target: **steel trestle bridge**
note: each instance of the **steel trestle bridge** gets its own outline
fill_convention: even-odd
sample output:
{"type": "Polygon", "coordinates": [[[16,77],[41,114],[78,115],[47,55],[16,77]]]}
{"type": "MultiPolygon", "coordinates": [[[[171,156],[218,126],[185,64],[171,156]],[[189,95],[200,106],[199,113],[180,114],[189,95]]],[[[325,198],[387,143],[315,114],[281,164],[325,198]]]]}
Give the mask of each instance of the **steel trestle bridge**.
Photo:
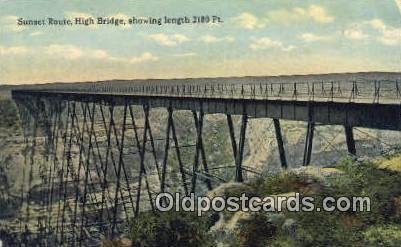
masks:
{"type": "Polygon", "coordinates": [[[116,237],[124,231],[126,221],[145,211],[155,211],[155,194],[166,191],[180,191],[187,194],[192,192],[201,193],[211,189],[228,180],[242,182],[253,174],[258,174],[256,170],[243,164],[248,122],[251,118],[272,119],[279,159],[282,169],[289,167],[280,120],[302,121],[307,123],[303,162],[305,166],[310,164],[316,124],[343,126],[348,153],[353,156],[357,155],[353,131],[357,127],[401,131],[401,80],[398,74],[390,78],[342,78],[338,80],[324,78],[290,79],[271,78],[267,80],[255,79],[248,82],[246,78],[235,82],[228,78],[132,81],[48,85],[16,90],[11,93],[18,106],[26,140],[26,166],[29,171],[30,183],[34,182],[34,171],[38,164],[38,157],[42,156],[43,183],[39,185],[42,199],[32,206],[35,196],[31,183],[23,194],[26,202],[25,214],[21,218],[21,242],[29,243],[27,231],[34,231],[43,244],[58,245],[90,245],[105,237],[116,237]],[[205,147],[205,116],[224,115],[231,147],[232,166],[211,167],[205,147]],[[190,143],[177,126],[187,126],[194,136],[190,143]],[[190,113],[190,122],[176,116],[183,112],[190,113]],[[219,169],[232,170],[232,176],[222,177],[219,169]],[[32,212],[38,203],[40,207],[35,217],[32,212]],[[33,217],[37,218],[37,226],[32,227],[33,217]],[[191,155],[188,159],[188,148],[191,155]]]}

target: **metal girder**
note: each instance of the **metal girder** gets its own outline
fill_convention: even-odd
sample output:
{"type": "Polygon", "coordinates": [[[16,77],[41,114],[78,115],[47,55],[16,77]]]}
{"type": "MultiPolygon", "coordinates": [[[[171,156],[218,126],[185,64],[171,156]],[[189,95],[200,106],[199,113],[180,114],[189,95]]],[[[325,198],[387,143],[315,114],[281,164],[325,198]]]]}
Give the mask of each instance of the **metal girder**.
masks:
{"type": "Polygon", "coordinates": [[[167,123],[166,134],[165,145],[163,162],[162,167],[161,181],[160,188],[161,193],[165,192],[165,184],[167,168],[167,163],[169,150],[170,142],[170,136],[172,121],[172,117],[173,111],[171,107],[170,107],[166,110],[168,110],[168,116],[167,123]]]}
{"type": "Polygon", "coordinates": [[[148,180],[145,167],[145,156],[147,139],[147,135],[149,128],[149,106],[144,104],[143,109],[145,117],[145,127],[143,132],[142,145],[140,142],[135,122],[133,113],[131,107],[130,108],[130,112],[134,129],[136,143],[139,151],[140,157],[139,177],[138,182],[137,195],[135,211],[135,217],[138,217],[139,213],[140,205],[140,200],[142,184],[142,177],[145,176],[145,184],[147,189],[150,202],[152,211],[154,211],[153,199],[151,194],[148,180]]]}
{"type": "Polygon", "coordinates": [[[169,154],[170,144],[170,137],[171,135],[174,143],[174,148],[176,153],[179,169],[179,171],[181,175],[182,185],[184,190],[187,195],[188,193],[188,186],[187,186],[185,170],[184,165],[182,161],[180,148],[176,132],[173,115],[173,110],[171,107],[167,108],[168,112],[167,119],[167,123],[164,154],[161,178],[161,192],[165,191],[166,184],[167,168],[167,163],[169,154]]]}
{"type": "MultiPolygon", "coordinates": [[[[75,246],[76,237],[77,231],[76,233],[77,223],[76,225],[77,219],[78,209],[78,205],[80,194],[80,181],[81,177],[80,177],[83,164],[84,139],[85,129],[85,124],[87,120],[87,110],[86,106],[83,110],[83,119],[81,135],[79,141],[78,146],[79,144],[79,155],[78,168],[77,173],[75,177],[75,184],[74,182],[75,190],[75,201],[73,214],[72,227],[73,242],[75,246]]],[[[74,117],[78,117],[74,113],[74,117]]]]}
{"type": "Polygon", "coordinates": [[[182,185],[184,189],[186,195],[188,195],[188,187],[187,185],[185,171],[184,166],[182,161],[181,156],[180,148],[177,136],[174,122],[173,116],[172,114],[168,116],[171,117],[171,130],[177,157],[180,173],[181,173],[182,185]]]}
{"type": "Polygon", "coordinates": [[[50,164],[49,175],[49,182],[50,186],[47,205],[48,217],[46,224],[47,224],[47,228],[48,234],[53,234],[53,227],[51,223],[51,217],[53,210],[53,202],[54,188],[56,173],[60,171],[59,165],[58,158],[59,137],[61,131],[62,131],[60,127],[62,123],[61,114],[62,116],[61,102],[58,102],[56,111],[54,115],[54,121],[52,138],[52,148],[51,153],[52,151],[53,159],[52,164],[50,164]]]}
{"type": "Polygon", "coordinates": [[[226,117],[227,117],[227,121],[229,129],[230,138],[232,146],[233,153],[234,159],[235,160],[236,160],[237,152],[237,143],[236,143],[234,127],[231,115],[229,114],[227,114],[226,117]]]}
{"type": "Polygon", "coordinates": [[[79,245],[80,246],[82,245],[84,229],[85,219],[86,215],[85,214],[85,209],[87,199],[88,185],[89,176],[90,168],[90,161],[92,146],[92,137],[94,129],[94,123],[95,107],[95,103],[92,103],[92,116],[90,113],[88,104],[86,104],[86,107],[89,112],[90,117],[90,129],[88,133],[89,138],[88,143],[89,146],[87,151],[86,162],[86,167],[84,183],[84,189],[82,206],[81,213],[80,238],[79,245]]]}
{"type": "Polygon", "coordinates": [[[60,240],[59,241],[63,246],[64,242],[64,235],[65,217],[65,213],[67,205],[66,198],[67,200],[67,188],[68,176],[70,173],[71,179],[74,179],[73,172],[71,166],[71,151],[72,147],[73,131],[75,123],[75,119],[74,117],[76,109],[76,104],[77,103],[73,102],[72,107],[72,111],[70,112],[71,122],[70,129],[70,133],[68,141],[67,149],[65,154],[66,158],[66,172],[64,185],[63,200],[63,204],[61,220],[60,240]]]}
{"type": "MultiPolygon", "coordinates": [[[[70,102],[67,101],[67,112],[66,123],[63,135],[63,149],[62,154],[61,169],[59,173],[59,182],[58,195],[60,196],[62,194],[64,179],[64,172],[66,152],[67,142],[67,135],[69,127],[70,113],[70,102]]],[[[58,198],[57,212],[56,227],[55,236],[56,234],[56,242],[59,243],[58,235],[59,231],[59,222],[61,215],[60,216],[61,206],[61,202],[60,198],[58,198]]]]}
{"type": "Polygon", "coordinates": [[[246,132],[247,125],[248,119],[248,115],[244,114],[242,117],[241,123],[240,136],[238,147],[238,151],[235,162],[236,168],[236,172],[235,181],[238,182],[243,182],[243,174],[242,165],[244,149],[245,144],[246,132]]]}
{"type": "Polygon", "coordinates": [[[123,164],[123,151],[124,143],[125,131],[127,112],[127,102],[124,106],[124,112],[122,130],[121,136],[121,140],[120,144],[116,144],[119,146],[119,158],[117,174],[117,181],[115,193],[114,204],[113,220],[111,232],[112,232],[112,236],[114,237],[116,233],[115,230],[117,222],[118,202],[118,195],[120,187],[120,180],[121,172],[123,164]]]}
{"type": "MultiPolygon", "coordinates": [[[[134,207],[133,197],[131,192],[131,188],[129,183],[129,179],[126,170],[125,164],[123,159],[123,155],[124,143],[118,140],[118,132],[115,123],[114,118],[112,112],[110,116],[111,118],[111,122],[113,129],[115,140],[117,146],[120,150],[119,157],[119,166],[120,168],[120,163],[121,161],[121,166],[126,186],[126,188],[128,192],[128,197],[132,207],[133,211],[135,211],[135,205],[134,207]]],[[[122,132],[125,132],[126,128],[126,122],[128,106],[128,102],[126,102],[125,106],[124,104],[123,128],[122,132]]],[[[124,206],[125,208],[125,204],[123,204],[124,206]]]]}
{"type": "Polygon", "coordinates": [[[278,148],[281,165],[281,166],[283,169],[287,169],[288,165],[287,163],[286,156],[285,152],[283,139],[282,135],[280,122],[279,119],[273,119],[273,122],[275,130],[276,137],[278,148]]]}
{"type": "Polygon", "coordinates": [[[307,166],[310,165],[311,159],[312,150],[313,146],[313,141],[314,135],[315,123],[313,122],[309,122],[307,128],[307,132],[304,150],[303,166],[307,166]]]}
{"type": "Polygon", "coordinates": [[[36,110],[33,114],[34,114],[33,119],[33,130],[31,146],[29,148],[30,153],[29,162],[29,169],[28,188],[28,192],[26,196],[27,207],[26,210],[26,223],[29,222],[30,218],[30,205],[31,195],[30,190],[32,186],[33,178],[33,172],[35,160],[34,158],[36,149],[35,148],[37,143],[36,142],[37,133],[38,129],[38,122],[39,118],[38,113],[36,110]]]}
{"type": "Polygon", "coordinates": [[[354,137],[353,130],[352,126],[346,125],[344,127],[345,131],[347,147],[348,153],[354,156],[356,155],[356,150],[355,141],[354,137]]]}
{"type": "MultiPolygon", "coordinates": [[[[203,136],[202,138],[203,132],[204,112],[201,110],[199,113],[199,118],[196,112],[197,111],[193,111],[194,123],[195,123],[197,138],[196,142],[195,159],[193,169],[193,174],[192,187],[191,192],[194,192],[196,187],[196,177],[199,170],[199,156],[201,157],[202,161],[203,168],[206,173],[209,173],[208,165],[207,163],[206,156],[203,143],[203,136]]],[[[211,180],[206,178],[205,182],[208,189],[208,190],[212,190],[211,180]]]]}
{"type": "MultiPolygon", "coordinates": [[[[100,105],[100,109],[104,130],[106,131],[107,141],[107,146],[105,162],[104,167],[104,174],[106,174],[106,176],[103,181],[104,184],[107,184],[107,181],[106,182],[105,179],[107,180],[107,172],[109,158],[110,156],[112,166],[113,166],[114,173],[117,177],[117,167],[116,163],[112,149],[112,141],[111,136],[112,132],[112,128],[114,124],[114,120],[113,116],[114,112],[114,107],[112,104],[109,108],[110,115],[109,119],[109,123],[107,127],[105,116],[102,105],[100,105]]],[[[123,203],[123,207],[126,217],[128,217],[128,213],[126,208],[125,203],[123,203]]],[[[123,202],[124,202],[124,198],[123,194],[121,190],[119,190],[120,197],[123,202]]],[[[103,199],[105,195],[102,194],[103,199]]],[[[118,140],[117,138],[116,136],[116,140],[118,140]]]]}
{"type": "Polygon", "coordinates": [[[229,129],[229,133],[234,157],[235,167],[235,181],[238,182],[243,182],[243,172],[242,165],[244,148],[245,146],[246,132],[248,120],[248,116],[247,114],[243,114],[241,120],[240,134],[239,138],[239,143],[237,144],[235,136],[235,132],[233,123],[231,115],[227,114],[227,121],[229,129]]]}
{"type": "MultiPolygon", "coordinates": [[[[93,136],[97,152],[97,156],[95,153],[93,147],[89,141],[89,148],[92,152],[92,156],[94,157],[94,164],[96,172],[100,180],[101,178],[102,180],[101,184],[102,190],[101,209],[100,213],[101,213],[100,217],[103,221],[103,216],[104,206],[106,206],[107,219],[111,221],[110,214],[107,200],[106,199],[106,193],[107,191],[107,196],[109,200],[111,200],[111,196],[108,188],[107,181],[107,169],[104,169],[105,166],[103,160],[99,146],[96,131],[91,131],[93,136]],[[100,172],[96,161],[98,160],[100,163],[100,172]]],[[[90,118],[94,120],[96,105],[95,105],[92,111],[92,113],[89,109],[89,114],[90,118]]]]}

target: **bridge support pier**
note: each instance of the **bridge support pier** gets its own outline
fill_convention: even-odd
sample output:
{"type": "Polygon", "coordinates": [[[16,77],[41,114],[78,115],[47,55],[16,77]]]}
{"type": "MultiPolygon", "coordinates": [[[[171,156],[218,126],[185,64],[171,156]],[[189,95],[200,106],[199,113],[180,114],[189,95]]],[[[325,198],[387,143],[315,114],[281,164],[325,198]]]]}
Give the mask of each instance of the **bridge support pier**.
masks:
{"type": "MultiPolygon", "coordinates": [[[[119,150],[118,151],[117,162],[113,161],[119,166],[121,161],[122,174],[125,181],[126,190],[128,193],[128,198],[132,209],[135,211],[135,207],[133,197],[131,190],[129,178],[123,157],[120,155],[124,155],[124,152],[122,152],[124,148],[124,142],[126,126],[127,116],[128,104],[126,101],[123,108],[124,115],[123,113],[123,120],[121,132],[121,139],[120,141],[118,137],[119,135],[119,131],[118,131],[116,126],[116,122],[114,119],[114,112],[110,112],[110,118],[111,118],[110,122],[112,125],[112,127],[114,134],[116,145],[119,150]]],[[[123,206],[125,214],[128,215],[127,209],[123,193],[120,191],[121,196],[121,203],[123,206]]],[[[119,168],[117,168],[116,176],[119,177],[118,174],[118,170],[119,168]]],[[[121,184],[120,183],[119,189],[121,190],[122,188],[121,184]]],[[[119,124],[118,121],[117,124],[119,124]]],[[[118,192],[117,189],[116,192],[118,192]]],[[[120,205],[120,203],[117,204],[120,205]]],[[[112,109],[111,107],[110,110],[112,109]]]]}
{"type": "Polygon", "coordinates": [[[243,156],[245,141],[247,124],[248,120],[248,117],[245,113],[242,117],[241,126],[239,143],[237,156],[236,159],[236,182],[243,182],[243,175],[242,166],[243,156]]]}
{"type": "MultiPolygon", "coordinates": [[[[39,133],[39,112],[35,110],[29,118],[30,122],[27,125],[27,131],[31,130],[32,134],[31,138],[26,138],[27,152],[26,157],[27,158],[24,165],[24,169],[29,170],[28,177],[28,190],[25,196],[26,209],[25,214],[25,227],[31,219],[31,215],[30,202],[32,198],[31,192],[34,176],[35,159],[36,153],[37,138],[39,133]]],[[[38,102],[37,100],[34,104],[37,106],[38,102]]],[[[22,195],[22,199],[23,197],[25,195],[22,195]]],[[[25,173],[24,176],[25,178],[25,173]]]]}
{"type": "MultiPolygon", "coordinates": [[[[193,166],[192,177],[192,185],[191,192],[195,192],[197,179],[197,174],[199,171],[199,156],[201,156],[203,167],[207,177],[209,177],[209,171],[207,163],[206,156],[203,144],[203,137],[202,139],[203,128],[204,112],[201,110],[198,117],[198,114],[194,111],[193,110],[193,115],[196,129],[197,137],[196,144],[195,157],[193,166]]],[[[209,190],[213,189],[212,188],[210,178],[206,178],[205,182],[208,189],[209,190]]]]}
{"type": "Polygon", "coordinates": [[[177,136],[173,117],[170,114],[171,120],[171,130],[173,138],[178,163],[180,172],[181,173],[182,185],[184,189],[186,195],[188,195],[188,189],[185,172],[184,165],[182,161],[180,148],[177,136]]]}
{"type": "MultiPolygon", "coordinates": [[[[96,154],[94,148],[92,148],[92,155],[94,158],[94,163],[96,173],[100,181],[99,183],[101,188],[101,194],[100,207],[101,207],[99,216],[100,220],[99,224],[103,224],[106,222],[110,222],[111,219],[109,209],[108,202],[107,198],[111,198],[110,192],[108,186],[107,174],[108,166],[108,159],[110,151],[110,147],[108,144],[106,153],[105,162],[101,154],[102,153],[99,146],[99,141],[95,131],[92,131],[95,147],[96,147],[97,155],[96,154]],[[104,217],[104,214],[106,214],[107,218],[104,217]],[[100,170],[99,166],[100,164],[100,170]]],[[[89,113],[90,118],[94,118],[96,105],[92,112],[92,114],[90,110],[89,113]]],[[[103,121],[105,133],[110,133],[107,129],[105,121],[103,121]]],[[[103,117],[104,116],[101,104],[99,107],[103,117]]],[[[107,135],[109,141],[110,136],[109,134],[105,134],[107,135]]]]}
{"type": "MultiPolygon", "coordinates": [[[[106,115],[103,109],[102,105],[99,105],[101,116],[103,128],[106,134],[107,139],[106,140],[107,144],[106,148],[105,161],[102,167],[103,173],[104,175],[102,185],[103,183],[102,194],[102,206],[101,210],[103,211],[104,207],[103,204],[106,203],[106,209],[109,208],[108,201],[110,201],[110,209],[111,213],[107,209],[108,222],[113,223],[111,214],[115,212],[114,211],[112,198],[110,192],[108,192],[109,196],[106,198],[105,190],[108,190],[108,186],[109,182],[107,178],[109,162],[113,169],[115,177],[117,174],[117,163],[114,154],[112,146],[112,132],[114,125],[114,105],[109,105],[109,120],[106,124],[106,115]]],[[[121,201],[124,202],[124,196],[122,191],[120,188],[119,192],[121,201]]],[[[123,208],[126,216],[128,216],[127,208],[123,202],[123,208]]],[[[108,237],[112,237],[111,229],[108,233],[108,237]]],[[[118,145],[118,137],[116,135],[116,141],[118,145]]]]}
{"type": "Polygon", "coordinates": [[[231,115],[227,114],[227,122],[228,124],[230,137],[232,146],[235,164],[236,169],[235,180],[237,182],[243,182],[242,165],[243,156],[245,141],[246,131],[248,119],[248,115],[244,114],[242,116],[239,142],[238,146],[235,138],[235,134],[234,127],[231,115]]]}
{"type": "Polygon", "coordinates": [[[287,169],[288,166],[287,163],[284,146],[280,123],[279,119],[273,119],[273,122],[275,130],[276,137],[278,148],[281,165],[281,166],[283,169],[287,169]]]}
{"type": "Polygon", "coordinates": [[[147,140],[148,139],[147,135],[150,127],[149,118],[149,105],[143,105],[143,109],[145,120],[145,124],[143,133],[142,144],[140,142],[136,124],[135,125],[134,117],[131,106],[129,107],[130,109],[131,120],[132,120],[137,148],[140,156],[139,178],[137,190],[137,194],[135,210],[135,217],[138,217],[139,213],[142,183],[142,178],[145,177],[145,184],[148,194],[151,210],[154,212],[153,198],[151,193],[146,170],[145,165],[145,156],[147,140]]]}
{"type": "Polygon", "coordinates": [[[160,189],[161,193],[165,192],[165,184],[167,168],[167,163],[169,150],[170,144],[170,137],[172,121],[172,117],[173,111],[171,107],[168,107],[168,113],[167,124],[166,133],[164,155],[162,167],[161,178],[160,189]]]}
{"type": "MultiPolygon", "coordinates": [[[[122,127],[121,134],[121,139],[120,143],[116,143],[119,149],[119,157],[117,175],[117,181],[115,193],[114,203],[113,220],[111,234],[112,232],[112,237],[115,237],[116,231],[117,220],[118,202],[118,195],[120,188],[121,184],[120,181],[121,173],[123,165],[123,160],[124,140],[126,127],[127,109],[127,103],[125,103],[124,107],[124,111],[122,127]]],[[[117,133],[115,133],[117,139],[117,133]]],[[[129,184],[128,187],[129,189],[129,184]]]]}
{"type": "Polygon", "coordinates": [[[354,156],[356,155],[356,149],[352,126],[346,125],[344,126],[345,130],[346,140],[347,145],[348,153],[354,156]]]}
{"type": "Polygon", "coordinates": [[[303,166],[307,166],[310,165],[311,159],[312,150],[313,146],[313,139],[314,135],[315,123],[313,122],[308,122],[306,139],[305,144],[303,162],[303,166]]]}
{"type": "MultiPolygon", "coordinates": [[[[199,159],[199,154],[201,155],[202,163],[205,172],[207,177],[209,177],[210,176],[204,148],[202,135],[203,131],[203,127],[204,113],[203,111],[200,111],[199,115],[199,119],[195,111],[193,111],[194,120],[196,129],[197,129],[197,140],[196,151],[195,155],[197,158],[195,159],[199,159]]],[[[206,178],[205,182],[208,189],[209,190],[213,189],[212,188],[211,182],[209,178],[206,178]]],[[[194,161],[197,162],[199,161],[194,161]]]]}
{"type": "Polygon", "coordinates": [[[61,165],[60,163],[61,169],[59,166],[59,182],[57,190],[58,197],[57,213],[57,217],[55,229],[56,241],[57,244],[63,244],[63,233],[61,233],[61,237],[59,234],[61,213],[61,201],[65,202],[64,198],[62,196],[64,181],[65,173],[64,175],[67,148],[68,138],[67,134],[70,127],[70,102],[67,102],[67,113],[66,115],[64,128],[65,128],[63,132],[61,132],[63,147],[61,165]]]}
{"type": "MultiPolygon", "coordinates": [[[[78,204],[81,200],[80,201],[81,196],[80,185],[82,183],[81,178],[81,173],[82,169],[84,169],[83,165],[84,161],[83,162],[84,156],[84,143],[85,131],[85,127],[87,123],[87,119],[88,117],[86,105],[83,108],[83,103],[81,103],[81,107],[83,114],[83,121],[81,125],[83,127],[79,130],[81,131],[76,130],[79,134],[79,138],[77,138],[78,142],[79,149],[78,152],[79,153],[78,168],[74,183],[75,191],[75,200],[73,213],[72,226],[73,244],[76,245],[76,241],[79,235],[78,234],[78,226],[77,222],[78,218],[78,212],[82,208],[78,208],[78,204]]],[[[77,124],[77,129],[79,126],[77,122],[77,124]]],[[[75,116],[76,118],[76,113],[75,116]]]]}
{"type": "MultiPolygon", "coordinates": [[[[64,153],[63,158],[66,162],[65,167],[66,168],[65,173],[66,174],[62,173],[62,176],[64,176],[64,184],[60,184],[60,190],[63,190],[63,203],[61,216],[60,239],[61,246],[63,245],[65,240],[65,234],[64,236],[65,230],[66,217],[67,201],[67,189],[69,177],[70,174],[71,181],[74,181],[72,162],[72,149],[73,131],[76,125],[74,116],[76,115],[76,102],[72,102],[71,107],[72,108],[67,117],[71,119],[71,123],[69,127],[69,134],[67,147],[64,153]]],[[[64,170],[64,161],[62,164],[64,170]]],[[[65,132],[68,133],[68,130],[65,132]]]]}
{"type": "MultiPolygon", "coordinates": [[[[171,134],[173,140],[180,172],[181,173],[182,185],[185,192],[188,196],[188,188],[184,165],[182,161],[181,152],[176,132],[173,115],[173,109],[170,107],[168,108],[167,125],[165,144],[164,156],[161,175],[161,192],[165,192],[166,181],[165,183],[167,168],[167,162],[169,153],[170,145],[170,136],[171,134]]],[[[155,157],[155,161],[157,164],[157,161],[155,157]]],[[[154,150],[154,147],[151,148],[154,150]]],[[[193,184],[193,180],[192,178],[192,182],[193,184]]]]}
{"type": "Polygon", "coordinates": [[[232,146],[234,159],[235,160],[237,156],[237,144],[236,142],[233,123],[231,115],[228,114],[227,117],[227,121],[229,129],[230,138],[232,146]]]}
{"type": "MultiPolygon", "coordinates": [[[[89,137],[89,146],[87,150],[86,158],[86,162],[84,184],[83,203],[82,201],[81,218],[80,229],[79,238],[80,236],[79,246],[81,246],[81,244],[84,239],[83,233],[84,235],[85,219],[86,215],[85,212],[85,208],[87,200],[88,186],[90,170],[90,164],[92,147],[92,137],[94,130],[94,125],[95,107],[95,103],[92,103],[92,115],[88,105],[90,104],[86,103],[85,107],[86,107],[89,114],[90,124],[90,128],[88,133],[89,137]]],[[[88,130],[88,126],[86,126],[87,128],[88,130]]]]}

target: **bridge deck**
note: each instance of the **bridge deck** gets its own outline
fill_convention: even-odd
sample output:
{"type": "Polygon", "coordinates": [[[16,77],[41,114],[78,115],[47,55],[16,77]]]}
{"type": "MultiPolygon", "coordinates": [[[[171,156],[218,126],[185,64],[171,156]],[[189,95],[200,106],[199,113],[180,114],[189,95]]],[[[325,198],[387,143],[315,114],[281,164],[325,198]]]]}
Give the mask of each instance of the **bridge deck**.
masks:
{"type": "Polygon", "coordinates": [[[126,104],[139,105],[146,104],[153,108],[162,107],[170,107],[176,110],[183,110],[202,111],[207,114],[219,113],[237,115],[247,114],[249,116],[259,118],[273,118],[300,121],[315,122],[332,125],[343,125],[378,129],[401,130],[401,110],[400,99],[388,97],[377,101],[368,98],[348,97],[322,97],[318,95],[311,97],[302,97],[298,95],[289,96],[283,95],[278,96],[244,95],[213,94],[202,95],[201,90],[197,93],[189,91],[173,94],[156,92],[151,93],[131,91],[133,92],[105,92],[99,91],[95,92],[86,90],[76,91],[52,90],[13,90],[13,98],[17,100],[26,100],[31,97],[36,97],[49,100],[69,100],[101,103],[105,104],[122,105],[126,104]]]}

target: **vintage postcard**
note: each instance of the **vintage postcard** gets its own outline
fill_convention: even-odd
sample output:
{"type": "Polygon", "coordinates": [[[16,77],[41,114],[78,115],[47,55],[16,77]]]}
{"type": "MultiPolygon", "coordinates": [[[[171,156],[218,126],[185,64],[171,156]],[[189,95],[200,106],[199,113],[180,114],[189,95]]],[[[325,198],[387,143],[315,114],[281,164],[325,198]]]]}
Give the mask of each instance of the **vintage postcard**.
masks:
{"type": "Polygon", "coordinates": [[[71,0],[0,0],[0,246],[401,246],[401,0],[205,0],[146,0],[85,1],[71,0]]]}

